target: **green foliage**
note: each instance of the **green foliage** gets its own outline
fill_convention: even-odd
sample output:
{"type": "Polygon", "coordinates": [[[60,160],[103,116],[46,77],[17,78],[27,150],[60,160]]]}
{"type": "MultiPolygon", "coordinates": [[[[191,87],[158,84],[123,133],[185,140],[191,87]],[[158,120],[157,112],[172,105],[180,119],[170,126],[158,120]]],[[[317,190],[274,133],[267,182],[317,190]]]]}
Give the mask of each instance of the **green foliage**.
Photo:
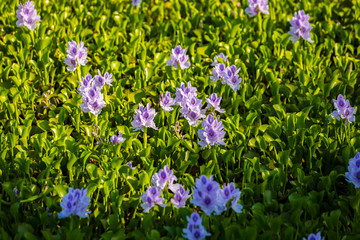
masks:
{"type": "Polygon", "coordinates": [[[250,18],[245,13],[247,0],[169,0],[143,0],[140,8],[133,8],[131,0],[58,1],[36,1],[35,5],[41,20],[32,34],[27,28],[16,28],[16,13],[18,1],[0,1],[0,239],[125,239],[181,239],[182,229],[187,225],[186,218],[195,210],[191,203],[181,209],[156,207],[148,213],[142,213],[140,196],[151,184],[151,176],[168,163],[186,189],[192,189],[195,179],[202,174],[215,176],[216,181],[234,182],[242,192],[243,213],[237,214],[230,210],[219,216],[204,216],[204,226],[214,239],[300,239],[320,230],[326,239],[358,239],[360,235],[360,192],[344,179],[348,161],[360,148],[359,117],[346,128],[330,117],[333,107],[332,99],[343,93],[355,107],[360,104],[359,72],[360,34],[360,3],[354,0],[335,1],[270,1],[270,15],[264,15],[260,18],[250,18]],[[169,90],[173,94],[180,83],[189,81],[197,88],[202,99],[215,92],[222,97],[221,107],[227,111],[221,117],[227,133],[225,137],[226,146],[199,148],[196,128],[190,128],[184,119],[179,118],[178,109],[164,113],[159,106],[159,94],[169,90]],[[80,68],[83,76],[99,70],[114,74],[113,86],[106,89],[106,106],[96,120],[100,129],[95,130],[95,117],[81,111],[77,75],[67,71],[64,63],[67,42],[71,40],[83,41],[88,50],[88,64],[80,68]],[[76,216],[59,220],[56,214],[62,210],[59,204],[69,187],[87,188],[91,201],[89,218],[81,219],[76,216]],[[213,57],[222,52],[239,68],[242,81],[240,90],[235,93],[227,86],[210,80],[213,57]],[[148,129],[147,148],[143,147],[144,135],[131,129],[132,116],[139,103],[151,102],[158,112],[155,121],[160,131],[148,129]],[[311,16],[313,45],[304,41],[290,42],[288,33],[293,12],[302,9],[311,16]],[[192,68],[180,72],[166,65],[171,49],[177,45],[187,48],[192,68]],[[127,140],[119,146],[106,141],[120,130],[127,140]],[[171,129],[180,120],[182,138],[171,129]],[[125,164],[130,160],[137,169],[131,169],[125,164]],[[18,190],[17,197],[13,190],[16,186],[18,190]]]}

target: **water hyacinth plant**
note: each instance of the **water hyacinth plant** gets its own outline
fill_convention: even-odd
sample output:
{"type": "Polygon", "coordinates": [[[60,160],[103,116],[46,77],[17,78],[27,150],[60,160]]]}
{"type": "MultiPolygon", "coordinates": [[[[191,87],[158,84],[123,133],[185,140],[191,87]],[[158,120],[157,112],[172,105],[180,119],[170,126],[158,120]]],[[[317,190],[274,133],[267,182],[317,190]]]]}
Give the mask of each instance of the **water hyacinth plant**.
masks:
{"type": "Polygon", "coordinates": [[[312,233],[307,237],[309,238],[303,238],[303,240],[323,240],[325,239],[321,237],[321,232],[318,232],[316,235],[312,233]]]}
{"type": "Polygon", "coordinates": [[[16,24],[18,27],[22,27],[24,26],[28,28],[29,30],[34,31],[36,27],[36,23],[40,21],[40,17],[41,16],[37,15],[37,11],[33,2],[31,1],[27,1],[24,5],[20,4],[18,5],[18,9],[16,12],[16,16],[18,19],[16,23],[16,24]]]}
{"type": "Polygon", "coordinates": [[[354,114],[356,113],[356,109],[350,106],[350,104],[349,100],[345,100],[345,99],[340,93],[337,98],[338,99],[333,99],[334,105],[334,107],[337,109],[331,113],[332,116],[338,120],[340,120],[340,118],[345,119],[345,124],[346,126],[348,122],[351,123],[355,121],[355,117],[354,114]]]}
{"type": "Polygon", "coordinates": [[[60,205],[62,207],[62,211],[58,214],[58,218],[64,218],[68,217],[72,215],[76,215],[80,217],[80,218],[84,218],[88,216],[91,212],[87,210],[89,205],[90,205],[90,197],[86,196],[87,192],[87,189],[79,189],[69,188],[69,190],[67,194],[63,197],[61,202],[60,205]]]}
{"type": "Polygon", "coordinates": [[[313,40],[311,40],[311,34],[310,32],[312,28],[313,28],[309,22],[310,16],[307,14],[305,14],[304,10],[299,11],[294,13],[294,17],[290,20],[290,25],[291,23],[290,31],[287,33],[291,34],[290,40],[294,43],[300,39],[300,37],[301,37],[311,43],[313,43],[313,40]]]}

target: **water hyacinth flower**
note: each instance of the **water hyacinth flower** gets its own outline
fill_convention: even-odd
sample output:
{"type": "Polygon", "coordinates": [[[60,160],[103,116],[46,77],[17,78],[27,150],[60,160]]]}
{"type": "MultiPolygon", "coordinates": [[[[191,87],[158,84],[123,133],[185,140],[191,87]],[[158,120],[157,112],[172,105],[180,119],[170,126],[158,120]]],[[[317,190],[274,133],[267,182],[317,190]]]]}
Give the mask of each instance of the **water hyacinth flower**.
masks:
{"type": "Polygon", "coordinates": [[[186,88],[184,83],[181,83],[181,84],[180,88],[177,88],[176,91],[175,96],[176,94],[175,101],[176,103],[182,107],[185,107],[187,102],[187,99],[192,97],[195,96],[196,98],[197,94],[197,90],[196,87],[192,87],[191,84],[190,80],[186,88]]]}
{"type": "Polygon", "coordinates": [[[167,183],[168,183],[168,188],[171,188],[172,183],[177,180],[176,176],[173,174],[173,170],[170,170],[168,166],[167,164],[163,169],[159,170],[159,172],[155,173],[152,177],[152,184],[160,189],[164,189],[167,183]]]}
{"type": "Polygon", "coordinates": [[[324,238],[321,238],[321,234],[319,231],[316,235],[312,233],[307,237],[309,238],[303,238],[303,240],[324,240],[324,238]]]}
{"type": "Polygon", "coordinates": [[[213,107],[215,111],[217,111],[221,113],[222,113],[226,112],[224,110],[220,108],[220,102],[222,98],[223,97],[217,97],[217,94],[216,93],[212,93],[209,97],[210,98],[206,98],[206,102],[208,103],[207,107],[211,107],[211,106],[213,107]]]}
{"type": "Polygon", "coordinates": [[[131,124],[135,129],[136,130],[141,129],[143,132],[143,127],[150,127],[156,130],[158,130],[154,122],[154,117],[155,117],[157,113],[156,113],[155,109],[150,108],[150,104],[149,102],[145,108],[144,107],[142,104],[139,104],[139,109],[135,110],[136,113],[133,117],[134,119],[131,124]]]}
{"type": "Polygon", "coordinates": [[[300,10],[302,11],[298,11],[298,13],[294,12],[294,17],[290,20],[290,24],[291,24],[290,30],[288,33],[292,35],[289,39],[294,43],[299,40],[300,36],[301,37],[311,43],[314,43],[311,39],[311,34],[310,32],[312,28],[313,28],[309,22],[309,18],[310,18],[308,14],[305,14],[304,10],[300,10]]]}
{"type": "Polygon", "coordinates": [[[101,92],[101,88],[97,87],[94,83],[93,79],[92,79],[90,74],[89,74],[84,78],[82,78],[83,82],[79,82],[80,86],[78,89],[80,94],[82,95],[82,99],[83,103],[79,105],[81,106],[80,107],[84,113],[89,112],[89,111],[94,115],[96,116],[100,114],[102,110],[102,108],[106,105],[103,94],[101,92]]]}
{"type": "Polygon", "coordinates": [[[87,216],[91,213],[87,209],[90,203],[90,197],[86,196],[87,192],[87,189],[77,189],[69,188],[69,192],[64,196],[63,197],[61,202],[60,205],[62,207],[62,211],[57,215],[59,219],[63,218],[68,217],[71,215],[77,215],[82,218],[88,217],[87,216]]]}
{"type": "Polygon", "coordinates": [[[195,185],[193,189],[193,197],[191,201],[195,206],[199,206],[207,215],[211,215],[214,211],[219,212],[218,208],[219,208],[218,204],[220,204],[218,196],[219,184],[215,181],[213,181],[213,177],[212,175],[209,179],[205,176],[203,175],[199,178],[201,179],[196,179],[196,181],[195,185]]]}
{"type": "Polygon", "coordinates": [[[269,14],[268,8],[269,8],[268,4],[268,0],[248,0],[248,8],[245,9],[245,11],[248,15],[252,17],[257,15],[260,11],[261,12],[265,14],[269,14]]]}
{"type": "Polygon", "coordinates": [[[126,139],[122,137],[122,134],[119,130],[118,135],[118,136],[116,135],[112,135],[114,136],[110,137],[110,142],[111,140],[112,144],[118,144],[123,143],[126,139]]]}
{"type": "Polygon", "coordinates": [[[207,116],[207,117],[202,123],[202,125],[203,129],[199,129],[198,132],[199,138],[202,140],[198,142],[202,149],[208,145],[225,145],[225,143],[223,139],[225,135],[225,131],[223,129],[222,121],[219,122],[217,119],[215,119],[211,114],[207,116]]]}
{"type": "Polygon", "coordinates": [[[125,164],[128,165],[131,169],[135,170],[133,169],[136,169],[136,166],[132,166],[132,162],[130,161],[125,164]]]}
{"type": "Polygon", "coordinates": [[[187,217],[188,223],[187,228],[184,228],[183,231],[183,237],[190,240],[194,240],[205,239],[205,237],[210,236],[211,236],[211,234],[207,232],[202,224],[202,220],[198,213],[194,212],[193,214],[192,212],[191,218],[187,217]]]}
{"type": "Polygon", "coordinates": [[[17,20],[16,24],[19,28],[20,27],[26,26],[28,29],[32,31],[35,30],[37,21],[40,21],[40,17],[41,16],[37,15],[37,11],[33,2],[31,1],[27,1],[24,6],[21,4],[18,5],[18,9],[16,12],[16,17],[18,18],[18,22],[17,20]]]}
{"type": "Polygon", "coordinates": [[[95,81],[95,85],[101,88],[106,84],[107,85],[112,86],[112,84],[111,83],[115,80],[113,79],[112,78],[113,74],[106,72],[103,77],[99,69],[98,71],[98,75],[95,75],[94,80],[95,81]]]}
{"type": "Polygon", "coordinates": [[[76,70],[78,64],[85,66],[88,61],[87,58],[87,48],[84,47],[84,43],[82,41],[78,46],[77,43],[73,40],[69,42],[68,41],[67,52],[67,59],[66,57],[65,62],[67,65],[67,70],[72,72],[76,70]]]}
{"type": "Polygon", "coordinates": [[[354,184],[356,189],[360,187],[360,153],[358,152],[357,152],[354,158],[350,159],[349,161],[348,172],[345,173],[346,178],[347,181],[354,184]]]}
{"type": "Polygon", "coordinates": [[[146,192],[144,192],[142,196],[140,198],[144,203],[141,204],[141,206],[144,210],[145,214],[147,212],[153,207],[154,207],[156,203],[158,205],[164,207],[167,205],[165,204],[164,203],[164,198],[161,197],[162,190],[154,186],[152,186],[148,188],[146,192]]]}
{"type": "Polygon", "coordinates": [[[141,7],[140,4],[142,1],[143,0],[132,0],[133,7],[136,8],[134,7],[139,6],[139,9],[141,7]]]}
{"type": "Polygon", "coordinates": [[[165,98],[161,92],[160,99],[160,105],[164,111],[171,111],[174,109],[170,106],[175,105],[175,100],[172,98],[171,97],[170,92],[166,92],[165,94],[165,98]]]}
{"type": "Polygon", "coordinates": [[[175,68],[176,68],[180,67],[181,69],[188,68],[189,68],[191,64],[190,63],[188,60],[188,55],[186,55],[187,49],[182,49],[180,45],[179,45],[172,49],[172,50],[171,56],[170,54],[171,59],[166,62],[167,66],[172,66],[175,68]]]}
{"type": "Polygon", "coordinates": [[[171,199],[172,204],[173,203],[175,208],[185,207],[187,199],[192,195],[190,193],[189,195],[189,190],[185,190],[183,186],[179,184],[177,191],[175,191],[174,197],[175,198],[171,199]]]}
{"type": "Polygon", "coordinates": [[[243,206],[242,205],[238,203],[238,201],[240,198],[241,192],[236,188],[235,187],[234,183],[229,183],[231,184],[226,184],[223,189],[219,190],[220,191],[219,198],[220,198],[219,203],[220,201],[219,207],[217,210],[217,214],[219,214],[224,211],[226,210],[226,206],[229,200],[233,200],[231,202],[231,207],[235,212],[239,213],[243,212],[242,211],[243,206]]]}
{"type": "Polygon", "coordinates": [[[338,120],[340,120],[340,118],[345,119],[346,119],[345,124],[346,126],[347,122],[351,123],[355,121],[355,117],[354,115],[356,111],[356,109],[350,106],[350,104],[349,100],[346,100],[340,93],[335,101],[335,99],[333,99],[335,109],[336,110],[331,113],[332,116],[338,120]]]}

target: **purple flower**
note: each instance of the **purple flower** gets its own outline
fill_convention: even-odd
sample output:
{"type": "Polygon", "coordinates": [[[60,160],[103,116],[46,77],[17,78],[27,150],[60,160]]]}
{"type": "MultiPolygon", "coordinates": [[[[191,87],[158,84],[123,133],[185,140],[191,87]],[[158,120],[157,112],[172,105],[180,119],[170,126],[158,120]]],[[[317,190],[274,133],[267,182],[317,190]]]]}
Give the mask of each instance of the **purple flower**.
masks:
{"type": "Polygon", "coordinates": [[[87,216],[91,213],[87,209],[90,203],[90,197],[86,196],[87,192],[87,189],[77,189],[69,188],[69,192],[63,197],[61,202],[60,205],[62,207],[62,211],[57,215],[59,219],[63,218],[68,217],[71,215],[77,215],[82,218],[88,217],[87,216]]]}
{"type": "Polygon", "coordinates": [[[141,204],[141,206],[144,210],[145,214],[147,212],[153,207],[154,207],[156,203],[158,205],[164,207],[167,205],[165,204],[164,203],[164,198],[161,198],[161,196],[162,190],[154,186],[152,186],[148,188],[146,192],[144,192],[142,196],[140,198],[144,203],[141,204]]]}
{"type": "Polygon", "coordinates": [[[82,99],[83,103],[79,105],[83,112],[85,112],[85,113],[90,111],[93,115],[97,116],[101,113],[102,109],[106,104],[104,100],[103,94],[101,92],[101,88],[96,87],[93,80],[88,81],[90,78],[89,74],[84,78],[82,83],[80,83],[79,93],[82,95],[82,99]]]}
{"type": "Polygon", "coordinates": [[[136,169],[136,166],[133,167],[132,164],[132,162],[130,161],[125,164],[128,165],[131,169],[135,170],[133,169],[136,169]]]}
{"type": "Polygon", "coordinates": [[[175,191],[174,198],[170,200],[174,205],[175,209],[176,208],[184,207],[186,204],[187,199],[192,195],[189,194],[189,190],[185,191],[185,190],[181,184],[176,192],[175,191]]]}
{"type": "Polygon", "coordinates": [[[112,144],[116,144],[116,143],[118,144],[123,143],[126,139],[122,137],[122,134],[119,130],[118,134],[120,135],[116,136],[118,135],[112,135],[114,136],[110,137],[110,142],[111,140],[112,144]]]}
{"type": "Polygon", "coordinates": [[[211,66],[215,66],[219,64],[218,59],[219,61],[219,57],[220,59],[221,57],[226,64],[227,60],[228,57],[222,53],[221,53],[218,55],[214,56],[213,60],[214,58],[214,60],[212,64],[211,65],[211,66]]]}
{"type": "Polygon", "coordinates": [[[211,234],[207,232],[202,224],[202,220],[198,213],[194,212],[193,214],[192,212],[191,218],[187,217],[188,223],[187,228],[184,228],[183,231],[183,237],[190,240],[198,240],[203,239],[208,236],[211,236],[211,234]]]}
{"type": "Polygon", "coordinates": [[[143,132],[143,127],[150,127],[156,130],[158,130],[153,120],[157,113],[156,112],[154,109],[150,108],[150,104],[149,102],[145,108],[144,108],[142,104],[139,104],[139,109],[134,111],[136,112],[133,117],[134,119],[131,124],[135,129],[136,130],[141,129],[143,132]]]}
{"type": "Polygon", "coordinates": [[[312,28],[313,28],[309,22],[309,18],[310,18],[308,14],[305,14],[304,10],[300,10],[302,11],[298,11],[298,13],[294,12],[294,17],[290,20],[290,24],[291,24],[290,30],[288,33],[292,35],[289,39],[294,43],[299,40],[300,36],[301,37],[311,43],[313,42],[311,39],[311,34],[310,32],[312,28]]]}
{"type": "Polygon", "coordinates": [[[18,9],[16,12],[16,17],[18,18],[18,22],[17,20],[16,24],[19,28],[20,27],[26,26],[28,29],[32,31],[35,30],[37,21],[40,21],[40,17],[37,13],[35,6],[32,1],[27,1],[24,6],[21,4],[18,5],[18,9]]]}
{"type": "Polygon", "coordinates": [[[335,99],[333,99],[333,100],[336,110],[331,113],[332,116],[338,120],[340,120],[340,116],[342,119],[346,119],[345,124],[346,125],[348,121],[350,123],[355,121],[355,117],[354,115],[356,111],[356,109],[350,106],[349,100],[345,100],[345,99],[340,93],[335,101],[335,99]]]}
{"type": "Polygon", "coordinates": [[[217,111],[221,113],[222,113],[226,112],[224,110],[220,108],[220,102],[222,98],[223,97],[217,97],[217,94],[216,93],[212,93],[209,97],[210,98],[206,98],[206,102],[208,103],[207,107],[211,107],[211,106],[213,107],[215,111],[217,111]]]}
{"type": "Polygon", "coordinates": [[[324,238],[321,238],[321,234],[319,231],[316,235],[312,233],[307,237],[309,238],[303,238],[303,240],[324,240],[324,238]]]}
{"type": "Polygon", "coordinates": [[[189,68],[191,64],[190,63],[188,60],[188,55],[186,55],[187,49],[182,49],[180,45],[179,45],[172,49],[172,54],[170,55],[171,59],[166,62],[167,66],[174,66],[172,67],[177,68],[180,66],[181,69],[188,68],[189,68]]]}
{"type": "Polygon", "coordinates": [[[132,3],[135,9],[136,6],[139,6],[139,9],[141,7],[140,4],[142,1],[143,0],[132,0],[132,3]]]}
{"type": "Polygon", "coordinates": [[[360,187],[360,153],[358,152],[357,152],[354,158],[350,159],[349,161],[348,172],[345,173],[346,178],[347,181],[354,184],[356,189],[360,187]]]}
{"type": "Polygon", "coordinates": [[[182,108],[184,109],[180,109],[180,112],[184,118],[188,121],[189,125],[196,127],[202,118],[205,118],[205,110],[195,111],[190,110],[192,109],[186,108],[182,108]]]}
{"type": "Polygon", "coordinates": [[[197,90],[195,87],[191,87],[191,82],[189,81],[187,86],[186,88],[184,83],[181,83],[181,84],[180,88],[177,88],[176,91],[175,96],[176,94],[175,101],[176,103],[182,107],[185,107],[187,102],[187,99],[197,95],[197,90]]]}
{"type": "Polygon", "coordinates": [[[223,139],[225,135],[225,131],[223,129],[222,121],[218,122],[212,115],[208,115],[206,119],[202,123],[202,125],[203,129],[199,129],[198,132],[199,138],[202,140],[198,142],[202,149],[208,145],[217,145],[222,144],[220,145],[225,145],[225,143],[223,139]]]}
{"type": "Polygon", "coordinates": [[[170,92],[166,92],[165,94],[165,98],[161,92],[160,99],[160,105],[164,111],[171,111],[174,109],[171,106],[175,104],[175,100],[172,98],[171,97],[170,92]]]}
{"type": "Polygon", "coordinates": [[[18,195],[18,189],[19,188],[15,187],[13,188],[13,192],[16,198],[20,197],[18,195]]]}
{"type": "Polygon", "coordinates": [[[101,88],[106,84],[110,86],[112,86],[113,79],[112,78],[112,74],[111,74],[107,72],[102,77],[100,70],[98,70],[98,75],[95,75],[94,80],[95,81],[95,85],[101,88]]]}
{"type": "Polygon", "coordinates": [[[248,15],[252,17],[257,15],[260,11],[261,12],[265,14],[269,14],[268,8],[269,8],[268,4],[268,0],[248,0],[248,8],[245,9],[245,11],[248,15]]]}
{"type": "Polygon", "coordinates": [[[219,214],[224,211],[226,210],[226,206],[229,200],[233,199],[231,202],[231,207],[235,212],[239,213],[243,212],[242,211],[243,206],[241,204],[237,203],[240,198],[241,192],[236,188],[235,187],[234,183],[230,183],[230,184],[225,185],[223,189],[218,191],[220,191],[220,194],[218,195],[220,199],[219,200],[220,203],[218,208],[217,210],[217,214],[219,214]]]}
{"type": "Polygon", "coordinates": [[[67,51],[67,58],[65,59],[65,63],[68,65],[66,69],[72,72],[76,70],[78,64],[85,66],[88,61],[87,58],[87,48],[84,47],[84,43],[82,41],[78,46],[76,42],[72,40],[71,42],[68,42],[67,51]]]}
{"type": "Polygon", "coordinates": [[[198,179],[197,178],[195,186],[193,189],[193,197],[191,201],[195,206],[199,206],[207,215],[211,215],[213,211],[217,212],[218,207],[219,203],[218,193],[219,185],[218,183],[212,180],[212,175],[208,180],[205,175],[201,176],[200,180],[198,179]]]}
{"type": "Polygon", "coordinates": [[[167,164],[163,169],[159,170],[159,172],[155,173],[152,177],[152,184],[160,189],[164,189],[166,185],[167,182],[169,182],[168,187],[169,187],[174,184],[172,183],[177,180],[176,176],[173,174],[173,170],[170,170],[167,164]]]}
{"type": "Polygon", "coordinates": [[[242,80],[242,79],[235,75],[236,76],[234,76],[230,79],[227,80],[227,84],[236,92],[239,88],[240,90],[240,84],[242,80]]]}

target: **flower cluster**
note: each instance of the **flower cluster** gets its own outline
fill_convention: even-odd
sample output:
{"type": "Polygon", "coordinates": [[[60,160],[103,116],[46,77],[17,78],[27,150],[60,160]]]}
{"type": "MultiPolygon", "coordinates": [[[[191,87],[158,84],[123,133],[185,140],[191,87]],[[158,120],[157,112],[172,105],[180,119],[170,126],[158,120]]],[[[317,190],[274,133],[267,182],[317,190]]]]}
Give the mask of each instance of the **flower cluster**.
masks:
{"type": "Polygon", "coordinates": [[[102,108],[106,105],[103,94],[102,95],[101,91],[105,83],[111,85],[112,80],[111,78],[112,74],[105,73],[106,78],[101,76],[100,71],[98,76],[97,74],[93,79],[91,75],[92,74],[88,74],[79,82],[80,86],[78,89],[79,93],[82,97],[83,103],[79,105],[83,112],[90,112],[96,116],[101,113],[102,108]]]}
{"type": "Polygon", "coordinates": [[[206,119],[202,122],[202,125],[203,129],[199,129],[198,132],[199,138],[202,140],[198,142],[202,149],[208,145],[217,145],[222,144],[220,145],[225,145],[225,143],[223,139],[225,135],[225,131],[223,129],[222,121],[219,122],[217,119],[215,119],[213,115],[209,114],[206,119]]]}
{"type": "Polygon", "coordinates": [[[118,135],[114,135],[110,137],[110,140],[112,144],[118,144],[123,143],[126,139],[122,137],[122,134],[119,130],[118,135]]]}
{"type": "Polygon", "coordinates": [[[217,111],[221,113],[222,113],[226,112],[224,110],[220,108],[220,102],[222,98],[223,97],[217,97],[217,94],[216,93],[212,93],[209,97],[210,98],[206,98],[206,102],[209,104],[207,106],[208,108],[213,107],[215,111],[217,111]]]}
{"type": "Polygon", "coordinates": [[[142,104],[139,104],[139,109],[134,111],[137,113],[135,115],[134,113],[133,120],[131,123],[135,130],[141,129],[143,132],[143,127],[150,127],[156,130],[158,130],[154,122],[154,118],[156,115],[157,114],[155,110],[151,108],[150,109],[150,104],[149,102],[145,108],[144,107],[142,104]]]}
{"type": "Polygon", "coordinates": [[[316,235],[312,233],[307,237],[309,238],[303,238],[303,240],[324,240],[324,238],[321,238],[321,234],[319,231],[316,235]]]}
{"type": "Polygon", "coordinates": [[[214,61],[211,65],[214,67],[212,71],[213,76],[209,77],[213,82],[218,80],[220,79],[222,80],[222,84],[227,84],[235,91],[236,91],[240,88],[240,84],[242,80],[239,76],[238,74],[240,70],[241,69],[237,69],[235,65],[233,65],[226,67],[226,65],[225,65],[228,61],[226,56],[222,53],[219,53],[221,54],[214,57],[214,61]]]}
{"type": "Polygon", "coordinates": [[[245,11],[248,15],[252,17],[257,15],[260,11],[261,12],[265,14],[269,14],[268,8],[269,8],[268,4],[268,0],[248,0],[248,8],[245,9],[245,11]]]}
{"type": "Polygon", "coordinates": [[[35,30],[37,21],[40,21],[40,16],[38,15],[37,14],[34,3],[31,1],[27,1],[24,6],[21,4],[18,5],[18,9],[16,12],[16,17],[18,18],[18,22],[17,20],[16,24],[19,28],[20,27],[26,26],[28,29],[32,31],[35,30]]]}
{"type": "Polygon", "coordinates": [[[183,237],[188,239],[191,240],[198,240],[203,239],[207,236],[211,236],[211,234],[207,232],[202,224],[202,220],[198,213],[194,212],[193,214],[192,212],[191,218],[187,217],[188,223],[187,228],[184,228],[183,231],[183,237]]]}
{"type": "Polygon", "coordinates": [[[144,210],[145,214],[147,212],[153,207],[157,204],[163,207],[167,206],[164,203],[164,198],[161,197],[162,190],[159,188],[155,186],[150,186],[147,190],[147,191],[143,193],[143,194],[140,198],[144,203],[141,204],[141,206],[144,210]]]}
{"type": "Polygon", "coordinates": [[[351,107],[349,101],[350,100],[345,100],[343,96],[340,93],[335,101],[335,99],[333,99],[333,100],[336,110],[331,113],[332,116],[338,120],[340,120],[340,116],[343,119],[345,119],[345,124],[346,126],[347,122],[351,123],[355,121],[355,117],[354,115],[356,111],[355,108],[351,107]]]}
{"type": "Polygon", "coordinates": [[[172,49],[172,54],[170,55],[171,59],[166,62],[167,66],[174,66],[172,67],[177,68],[180,66],[181,69],[188,68],[189,68],[191,64],[190,63],[188,60],[188,55],[186,55],[187,49],[182,49],[180,45],[179,45],[172,49]]]}
{"type": "Polygon", "coordinates": [[[195,182],[195,186],[193,189],[193,198],[191,201],[194,205],[199,206],[207,215],[211,215],[212,213],[219,214],[226,210],[226,206],[228,201],[232,199],[231,206],[235,212],[240,213],[242,212],[242,205],[237,203],[240,198],[241,191],[235,188],[234,184],[232,183],[225,185],[223,189],[220,188],[218,182],[214,181],[212,176],[209,178],[203,175],[198,179],[197,178],[195,182]]]}
{"type": "Polygon", "coordinates": [[[356,189],[360,187],[360,153],[358,152],[357,152],[354,158],[350,159],[349,161],[348,172],[345,173],[346,178],[347,181],[354,184],[356,189]]]}
{"type": "Polygon", "coordinates": [[[61,202],[60,205],[62,207],[62,211],[57,215],[59,219],[63,218],[68,217],[73,214],[73,215],[77,215],[82,218],[83,218],[87,217],[90,212],[91,211],[87,211],[87,209],[90,203],[90,197],[86,196],[87,192],[87,189],[77,189],[69,188],[69,192],[64,196],[63,197],[61,202]]]}
{"type": "Polygon", "coordinates": [[[184,187],[180,184],[174,184],[174,181],[178,181],[172,170],[169,169],[167,164],[163,169],[161,169],[156,173],[152,177],[152,183],[154,186],[148,189],[152,189],[143,194],[142,201],[143,199],[144,204],[140,205],[144,208],[144,212],[148,211],[156,204],[164,207],[167,204],[163,204],[164,199],[160,197],[162,190],[166,187],[174,193],[174,198],[170,200],[176,208],[184,207],[188,198],[190,197],[189,190],[185,191],[184,187]],[[152,191],[150,195],[149,191],[152,191]],[[156,189],[156,194],[154,189],[156,189]]]}
{"type": "Polygon", "coordinates": [[[305,14],[304,10],[300,10],[302,11],[298,11],[298,13],[294,12],[294,17],[290,20],[290,24],[291,24],[290,30],[288,33],[292,35],[289,39],[294,43],[299,40],[300,36],[301,37],[311,43],[313,42],[311,39],[311,34],[310,32],[312,28],[313,28],[309,22],[309,18],[310,18],[308,14],[305,14]]]}
{"type": "Polygon", "coordinates": [[[174,109],[170,106],[175,105],[175,100],[172,98],[171,97],[170,92],[165,92],[165,98],[161,92],[160,99],[160,105],[164,111],[171,111],[174,109]]]}
{"type": "Polygon", "coordinates": [[[194,127],[199,123],[200,119],[204,118],[206,110],[202,109],[202,100],[198,99],[197,96],[197,90],[195,87],[191,87],[191,84],[189,80],[187,87],[186,88],[184,83],[181,83],[181,87],[176,89],[176,95],[175,102],[179,105],[181,106],[180,112],[183,117],[188,121],[189,125],[193,126],[194,127]]]}
{"type": "Polygon", "coordinates": [[[87,48],[84,47],[84,43],[82,41],[78,46],[77,43],[73,40],[70,42],[68,42],[67,51],[67,59],[66,57],[65,62],[67,65],[67,70],[73,72],[76,70],[78,64],[85,66],[88,61],[87,58],[87,48]]]}

